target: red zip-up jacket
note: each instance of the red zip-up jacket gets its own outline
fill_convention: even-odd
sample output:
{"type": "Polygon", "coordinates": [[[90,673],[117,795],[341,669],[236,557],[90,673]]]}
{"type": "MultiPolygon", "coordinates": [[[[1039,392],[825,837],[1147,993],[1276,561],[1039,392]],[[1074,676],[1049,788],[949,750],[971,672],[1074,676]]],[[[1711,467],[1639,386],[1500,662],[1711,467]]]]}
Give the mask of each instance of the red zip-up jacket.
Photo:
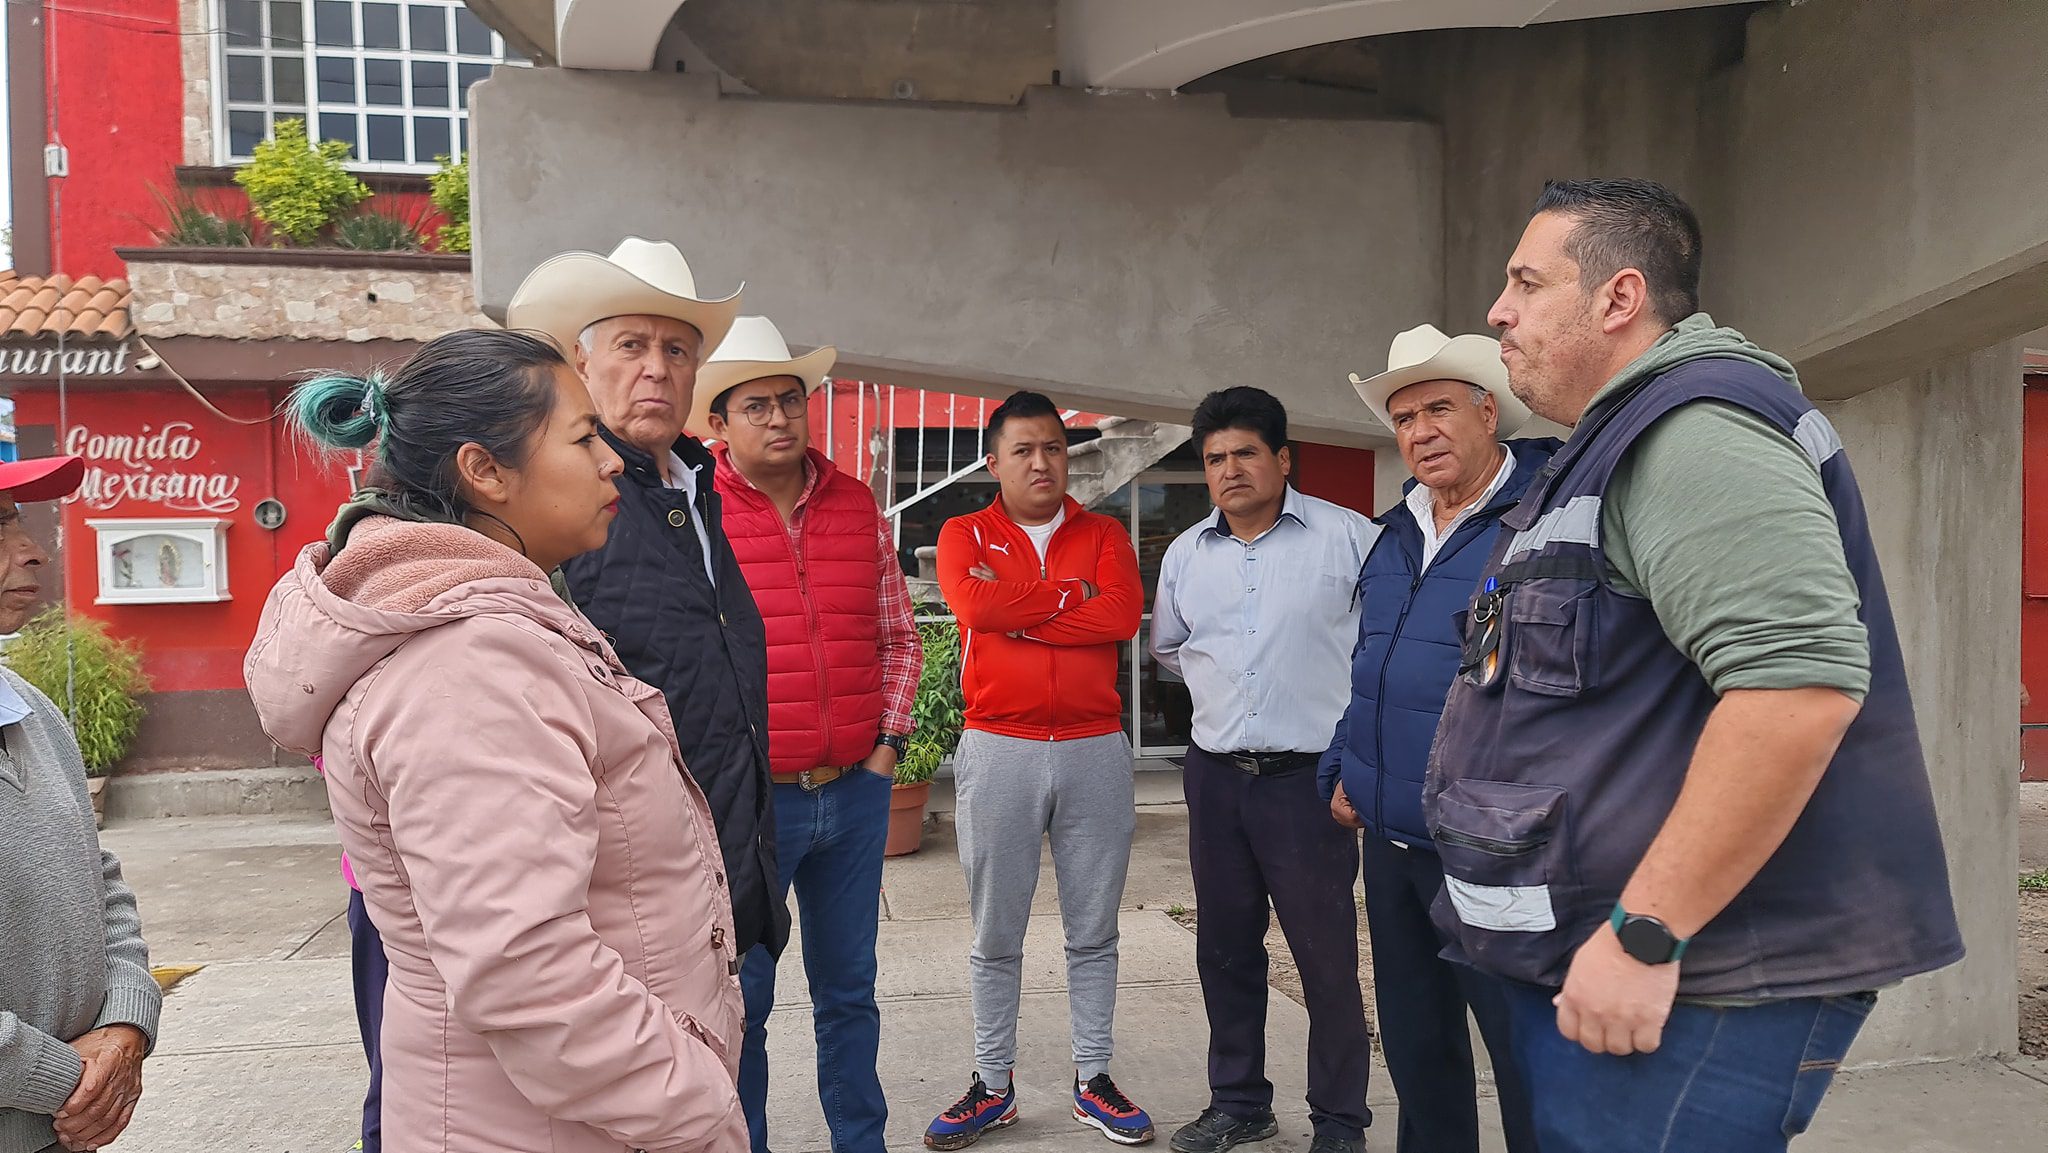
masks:
{"type": "Polygon", "coordinates": [[[1064,521],[1051,538],[1043,566],[1028,534],[1009,517],[999,496],[989,508],[950,519],[941,530],[936,563],[942,591],[961,627],[963,690],[967,728],[1034,741],[1081,739],[1122,731],[1125,720],[1117,682],[1119,646],[1137,634],[1144,605],[1136,553],[1124,525],[1114,518],[1089,512],[1069,496],[1064,521]],[[991,582],[968,575],[977,564],[986,564],[999,578],[991,582]],[[1085,583],[1094,585],[1098,594],[1088,598],[1085,583]]]}

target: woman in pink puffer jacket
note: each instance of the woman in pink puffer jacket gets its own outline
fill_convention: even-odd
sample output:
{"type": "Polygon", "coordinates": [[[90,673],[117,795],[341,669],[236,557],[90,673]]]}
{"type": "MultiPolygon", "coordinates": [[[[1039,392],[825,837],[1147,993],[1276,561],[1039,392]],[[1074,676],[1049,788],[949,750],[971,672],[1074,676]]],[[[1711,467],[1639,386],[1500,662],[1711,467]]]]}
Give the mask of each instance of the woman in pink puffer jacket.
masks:
{"type": "Polygon", "coordinates": [[[629,676],[598,632],[551,588],[548,573],[565,558],[601,545],[614,511],[619,461],[600,438],[588,393],[550,345],[518,333],[471,330],[433,340],[391,380],[322,378],[294,392],[291,414],[313,438],[341,448],[376,444],[377,475],[271,592],[244,667],[264,729],[283,747],[322,758],[331,808],[390,964],[381,1041],[383,1141],[387,1153],[598,1153],[744,1150],[749,1142],[733,1085],[743,1021],[726,881],[706,802],[680,763],[662,695],[629,676]]]}

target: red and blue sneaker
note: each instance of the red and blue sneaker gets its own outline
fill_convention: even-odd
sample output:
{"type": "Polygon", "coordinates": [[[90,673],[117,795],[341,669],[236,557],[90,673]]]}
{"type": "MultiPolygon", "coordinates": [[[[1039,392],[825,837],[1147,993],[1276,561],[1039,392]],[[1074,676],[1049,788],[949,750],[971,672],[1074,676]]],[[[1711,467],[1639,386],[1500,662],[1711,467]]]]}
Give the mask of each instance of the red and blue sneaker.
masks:
{"type": "Polygon", "coordinates": [[[1076,1120],[1100,1131],[1113,1142],[1125,1145],[1142,1145],[1154,1140],[1154,1126],[1148,1115],[1125,1096],[1106,1072],[1095,1075],[1084,1084],[1076,1081],[1073,1114],[1076,1120]]]}
{"type": "Polygon", "coordinates": [[[991,1091],[977,1072],[964,1096],[938,1116],[927,1129],[924,1140],[927,1147],[934,1150],[957,1150],[973,1145],[985,1132],[1014,1125],[1019,1119],[1014,1078],[1010,1078],[1000,1096],[991,1091]]]}

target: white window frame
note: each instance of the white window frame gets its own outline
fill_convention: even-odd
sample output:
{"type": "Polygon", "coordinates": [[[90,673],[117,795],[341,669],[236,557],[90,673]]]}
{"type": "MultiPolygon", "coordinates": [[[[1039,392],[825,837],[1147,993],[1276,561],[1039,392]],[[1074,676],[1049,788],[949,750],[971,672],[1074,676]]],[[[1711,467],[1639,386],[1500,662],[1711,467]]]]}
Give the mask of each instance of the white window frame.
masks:
{"type": "MultiPolygon", "coordinates": [[[[324,113],[353,113],[357,129],[356,149],[367,149],[367,115],[393,115],[403,119],[408,153],[416,147],[414,117],[446,117],[450,126],[449,154],[457,162],[466,155],[462,126],[468,119],[459,77],[460,64],[508,64],[503,38],[492,30],[490,58],[461,53],[456,49],[453,12],[466,7],[460,0],[368,0],[395,3],[400,11],[400,49],[368,49],[362,45],[363,0],[343,0],[351,5],[352,46],[325,46],[315,43],[315,0],[301,0],[301,42],[296,50],[278,49],[267,35],[261,45],[228,45],[226,0],[210,0],[208,10],[217,45],[212,55],[215,79],[211,101],[216,163],[236,167],[249,159],[233,155],[229,112],[238,110],[263,111],[273,127],[282,107],[270,100],[270,58],[296,56],[303,61],[306,97],[303,108],[283,111],[285,116],[305,116],[309,138],[318,141],[324,113]],[[371,106],[365,99],[364,71],[366,59],[397,59],[401,66],[402,94],[400,104],[371,106]],[[416,53],[411,47],[412,29],[407,6],[447,9],[448,50],[416,53]],[[230,54],[263,59],[266,100],[261,102],[229,101],[228,62],[230,54]],[[414,61],[442,62],[448,67],[450,103],[448,108],[414,106],[412,68],[414,61]],[[326,102],[319,99],[318,57],[344,57],[352,62],[357,100],[352,103],[326,102]]],[[[423,174],[438,168],[432,156],[403,161],[353,159],[346,163],[351,171],[423,174]]],[[[267,0],[262,8],[267,29],[270,10],[267,0]]]]}
{"type": "Polygon", "coordinates": [[[230,600],[225,538],[230,522],[225,518],[90,518],[85,523],[95,532],[98,577],[97,604],[215,603],[230,600]],[[201,582],[193,586],[174,588],[123,588],[116,585],[113,551],[119,544],[145,536],[166,536],[185,540],[197,545],[202,565],[201,582]]]}

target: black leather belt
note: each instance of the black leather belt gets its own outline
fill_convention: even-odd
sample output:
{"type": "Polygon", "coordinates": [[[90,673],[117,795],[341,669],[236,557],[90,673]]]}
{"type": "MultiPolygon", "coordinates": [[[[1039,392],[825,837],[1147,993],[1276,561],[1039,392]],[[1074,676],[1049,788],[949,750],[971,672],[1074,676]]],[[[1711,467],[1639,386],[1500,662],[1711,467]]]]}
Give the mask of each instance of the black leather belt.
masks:
{"type": "Polygon", "coordinates": [[[1304,752],[1287,751],[1283,752],[1247,752],[1212,754],[1218,759],[1250,775],[1261,776],[1271,776],[1284,774],[1315,766],[1320,760],[1320,754],[1304,752]]]}

